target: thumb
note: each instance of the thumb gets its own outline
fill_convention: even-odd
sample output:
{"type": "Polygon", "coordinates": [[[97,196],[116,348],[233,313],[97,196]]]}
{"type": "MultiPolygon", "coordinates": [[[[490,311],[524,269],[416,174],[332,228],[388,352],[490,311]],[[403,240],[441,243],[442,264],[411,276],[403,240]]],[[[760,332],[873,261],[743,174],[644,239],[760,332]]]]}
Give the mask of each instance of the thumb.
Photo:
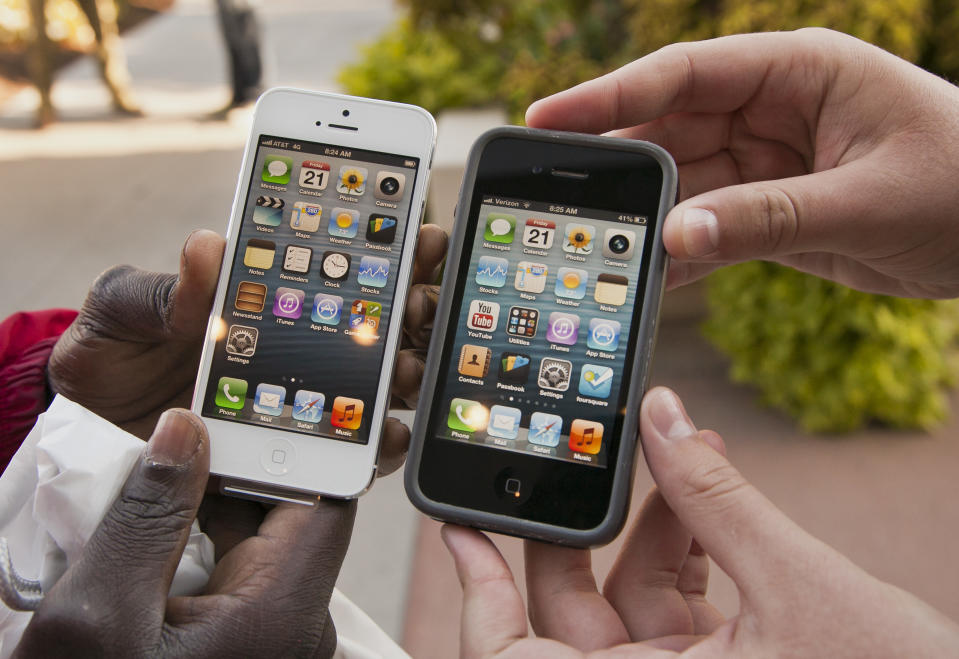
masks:
{"type": "Polygon", "coordinates": [[[659,387],[650,391],[644,398],[641,411],[641,438],[646,459],[654,479],[667,503],[687,529],[718,565],[732,577],[745,597],[761,597],[768,589],[774,598],[773,585],[804,563],[803,554],[810,558],[822,545],[792,522],[742,476],[714,446],[722,446],[709,433],[698,432],[688,417],[678,397],[668,389],[659,387]]]}
{"type": "Polygon", "coordinates": [[[79,598],[101,614],[122,612],[132,624],[158,629],[163,619],[168,591],[205,489],[209,468],[209,450],[207,433],[200,419],[186,410],[170,409],[163,414],[142,456],[134,466],[120,493],[83,550],[80,560],[72,567],[51,594],[69,601],[79,598]]]}

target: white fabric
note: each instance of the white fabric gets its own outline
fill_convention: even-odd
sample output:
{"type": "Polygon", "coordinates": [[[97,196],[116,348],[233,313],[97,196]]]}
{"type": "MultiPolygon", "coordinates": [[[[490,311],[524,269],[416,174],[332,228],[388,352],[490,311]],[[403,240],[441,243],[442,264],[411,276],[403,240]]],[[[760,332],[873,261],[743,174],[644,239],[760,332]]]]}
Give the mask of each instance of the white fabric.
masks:
{"type": "MultiPolygon", "coordinates": [[[[76,559],[118,493],[145,445],[142,441],[67,399],[57,396],[46,413],[41,416],[0,479],[0,535],[7,538],[14,567],[23,577],[40,580],[46,593],[76,559]]],[[[365,613],[338,591],[334,591],[330,609],[338,635],[337,657],[344,659],[364,659],[376,657],[409,657],[365,613]]],[[[201,592],[214,566],[214,546],[194,521],[190,537],[171,585],[171,595],[189,595],[201,592]]],[[[12,654],[32,613],[11,611],[0,603],[0,659],[5,659],[12,654]]]]}

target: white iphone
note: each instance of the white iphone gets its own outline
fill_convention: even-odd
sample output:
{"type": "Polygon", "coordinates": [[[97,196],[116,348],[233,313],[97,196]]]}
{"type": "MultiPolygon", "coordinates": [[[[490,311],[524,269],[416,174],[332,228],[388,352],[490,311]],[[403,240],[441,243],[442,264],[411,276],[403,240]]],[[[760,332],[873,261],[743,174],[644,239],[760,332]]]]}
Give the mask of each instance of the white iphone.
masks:
{"type": "Polygon", "coordinates": [[[236,495],[276,500],[327,496],[353,498],[366,491],[374,477],[380,440],[390,398],[390,387],[435,139],[435,122],[429,113],[416,106],[280,87],[266,92],[257,103],[228,228],[226,251],[203,350],[192,409],[205,420],[211,436],[211,471],[224,477],[222,490],[236,495]]]}

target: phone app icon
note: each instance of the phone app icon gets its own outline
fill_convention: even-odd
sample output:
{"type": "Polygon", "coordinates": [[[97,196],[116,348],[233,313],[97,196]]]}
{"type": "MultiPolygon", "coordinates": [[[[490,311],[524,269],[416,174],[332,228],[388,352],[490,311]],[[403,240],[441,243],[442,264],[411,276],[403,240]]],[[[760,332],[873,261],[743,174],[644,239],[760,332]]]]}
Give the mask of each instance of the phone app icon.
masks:
{"type": "Polygon", "coordinates": [[[467,327],[471,329],[489,332],[495,331],[498,323],[498,318],[500,306],[498,303],[475,299],[471,301],[468,313],[467,327]]]}
{"type": "Polygon", "coordinates": [[[516,217],[508,214],[494,212],[487,215],[484,237],[485,241],[508,244],[513,242],[516,222],[516,217]]]}
{"type": "Polygon", "coordinates": [[[529,443],[551,447],[559,446],[563,422],[560,416],[553,414],[538,412],[534,412],[531,416],[530,425],[527,439],[529,443]]]}
{"type": "Polygon", "coordinates": [[[466,344],[461,349],[458,368],[458,372],[465,376],[479,378],[485,377],[488,372],[491,360],[491,351],[488,347],[466,344]]]}
{"type": "Polygon", "coordinates": [[[628,280],[625,276],[604,273],[598,276],[594,294],[595,300],[601,304],[617,306],[621,306],[626,303],[628,287],[628,280]]]}
{"type": "Polygon", "coordinates": [[[218,382],[215,397],[215,404],[220,407],[230,409],[243,409],[245,402],[245,398],[248,388],[248,384],[245,380],[227,377],[221,377],[218,382]]]}
{"type": "Polygon", "coordinates": [[[321,420],[325,402],[325,398],[324,394],[316,392],[300,389],[295,394],[292,415],[293,419],[308,423],[317,423],[321,420]]]}
{"type": "Polygon", "coordinates": [[[267,286],[261,283],[242,281],[238,286],[234,304],[236,309],[242,311],[256,313],[262,312],[264,308],[267,290],[267,286]]]}
{"type": "Polygon", "coordinates": [[[569,447],[572,451],[594,455],[599,453],[602,444],[603,432],[604,429],[602,424],[595,421],[579,419],[575,419],[572,423],[569,438],[569,447]]]}
{"type": "Polygon", "coordinates": [[[563,252],[586,255],[591,254],[593,250],[593,240],[595,233],[594,227],[587,225],[575,223],[566,224],[564,236],[563,252]]]}
{"type": "Polygon", "coordinates": [[[342,166],[339,171],[336,188],[337,192],[354,196],[359,196],[364,193],[368,170],[365,168],[350,166],[342,166]]]}
{"type": "Polygon", "coordinates": [[[260,239],[249,239],[247,242],[244,257],[244,265],[251,268],[266,270],[272,268],[276,247],[274,242],[260,239]]]}
{"type": "Polygon", "coordinates": [[[352,330],[359,331],[364,329],[373,334],[377,331],[380,321],[382,310],[382,306],[380,303],[366,300],[354,300],[351,306],[351,311],[349,325],[352,330]]]}
{"type": "Polygon", "coordinates": [[[346,279],[349,272],[351,261],[350,255],[345,253],[332,251],[327,251],[323,253],[321,264],[321,271],[324,277],[333,281],[341,281],[346,279]]]}
{"type": "Polygon", "coordinates": [[[398,172],[384,171],[380,171],[377,175],[374,192],[376,198],[387,200],[400,200],[405,189],[406,175],[398,172]]]}
{"type": "Polygon", "coordinates": [[[580,318],[575,315],[562,312],[552,312],[549,317],[548,326],[546,337],[549,342],[565,345],[574,345],[577,341],[580,322],[580,318]]]}
{"type": "Polygon", "coordinates": [[[572,369],[572,364],[570,361],[551,358],[543,358],[541,362],[538,377],[538,385],[543,388],[558,391],[564,391],[568,390],[570,382],[572,369]]]}
{"type": "Polygon", "coordinates": [[[334,326],[339,324],[341,317],[343,301],[343,297],[320,293],[315,295],[311,314],[311,318],[313,322],[321,324],[334,326]]]}
{"type": "Polygon", "coordinates": [[[331,173],[331,169],[329,163],[319,161],[307,160],[301,162],[301,168],[299,176],[299,185],[302,187],[311,188],[317,190],[322,190],[327,187],[331,173]]]}
{"type": "Polygon", "coordinates": [[[362,256],[358,272],[358,283],[363,286],[381,288],[386,285],[390,269],[390,263],[388,259],[384,258],[369,256],[362,256]]]}
{"type": "Polygon", "coordinates": [[[363,401],[358,399],[340,396],[337,396],[334,400],[331,416],[331,424],[336,427],[354,430],[359,428],[361,424],[364,407],[363,401]]]}
{"type": "Polygon", "coordinates": [[[539,314],[537,309],[533,308],[513,306],[510,309],[506,330],[508,334],[529,338],[535,336],[537,329],[539,318],[539,314]]]}
{"type": "Polygon", "coordinates": [[[292,158],[283,156],[273,155],[268,155],[265,157],[261,176],[261,181],[281,185],[287,185],[289,182],[293,163],[292,158]]]}
{"type": "Polygon", "coordinates": [[[274,416],[278,416],[282,414],[286,396],[286,390],[284,387],[265,383],[260,383],[257,387],[253,407],[254,411],[258,413],[274,416]]]}
{"type": "Polygon", "coordinates": [[[632,258],[636,241],[636,233],[631,230],[612,228],[605,231],[603,242],[603,255],[608,258],[624,260],[628,260],[632,258]]]}
{"type": "Polygon", "coordinates": [[[359,218],[359,211],[341,208],[333,208],[328,225],[328,233],[332,236],[344,238],[354,238],[358,232],[359,218]]]}
{"type": "Polygon", "coordinates": [[[551,221],[533,218],[530,218],[526,220],[522,242],[524,246],[546,250],[552,248],[556,227],[555,223],[551,221]]]}
{"type": "Polygon", "coordinates": [[[299,319],[302,313],[302,307],[305,296],[304,291],[297,289],[283,287],[279,287],[276,291],[274,299],[273,314],[277,317],[292,319],[299,319]]]}
{"type": "Polygon", "coordinates": [[[248,357],[254,355],[258,338],[258,328],[239,325],[231,325],[228,331],[225,347],[226,352],[237,356],[248,357]]]}
{"type": "Polygon", "coordinates": [[[581,395],[599,398],[608,398],[610,394],[612,381],[614,372],[612,368],[604,365],[588,364],[584,364],[579,382],[578,390],[581,395]]]}
{"type": "Polygon", "coordinates": [[[451,402],[448,417],[448,427],[453,430],[470,433],[485,429],[489,418],[489,410],[479,402],[458,398],[454,398],[451,402]]]}
{"type": "Polygon", "coordinates": [[[558,271],[554,292],[557,297],[573,299],[581,299],[585,297],[588,275],[587,271],[575,268],[561,267],[558,271]]]}
{"type": "Polygon", "coordinates": [[[291,215],[290,222],[290,227],[297,231],[308,232],[314,232],[318,230],[322,214],[322,205],[308,202],[295,202],[291,215]]]}
{"type": "Polygon", "coordinates": [[[508,260],[504,258],[493,257],[489,256],[481,256],[477,264],[475,279],[477,284],[481,286],[496,287],[503,287],[506,281],[508,269],[508,260]]]}
{"type": "Polygon", "coordinates": [[[280,197],[266,196],[258,196],[255,201],[255,205],[252,218],[254,223],[259,225],[275,227],[281,225],[285,203],[280,197]]]}
{"type": "Polygon", "coordinates": [[[377,214],[371,214],[369,217],[366,232],[366,239],[372,242],[383,244],[390,244],[394,242],[396,234],[397,224],[397,218],[392,216],[377,214]]]}
{"type": "Polygon", "coordinates": [[[498,405],[493,405],[490,410],[487,432],[490,436],[506,439],[516,439],[520,427],[521,411],[517,408],[498,405]]]}
{"type": "Polygon", "coordinates": [[[542,293],[545,289],[548,272],[548,268],[546,264],[537,263],[525,261],[520,261],[517,266],[517,270],[514,281],[514,286],[517,290],[532,293],[542,293]]]}
{"type": "Polygon", "coordinates": [[[618,347],[621,325],[618,321],[601,318],[594,318],[590,320],[587,341],[587,347],[595,350],[599,350],[609,352],[615,351],[618,347]]]}
{"type": "Polygon", "coordinates": [[[508,352],[503,352],[500,358],[499,365],[498,380],[503,383],[525,385],[529,378],[530,366],[530,356],[524,354],[508,352]]]}
{"type": "Polygon", "coordinates": [[[287,245],[282,268],[283,271],[304,274],[309,272],[310,268],[313,250],[311,248],[297,245],[287,245]]]}

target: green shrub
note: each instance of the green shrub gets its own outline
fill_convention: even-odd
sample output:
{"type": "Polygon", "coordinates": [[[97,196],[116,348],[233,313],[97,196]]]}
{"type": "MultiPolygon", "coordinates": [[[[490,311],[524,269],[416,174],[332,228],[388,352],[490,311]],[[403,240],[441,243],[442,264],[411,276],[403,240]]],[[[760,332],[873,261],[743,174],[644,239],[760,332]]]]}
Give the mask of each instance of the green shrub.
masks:
{"type": "Polygon", "coordinates": [[[956,345],[959,334],[959,304],[955,301],[914,300],[866,294],[771,263],[753,262],[726,268],[708,279],[710,317],[703,328],[707,337],[731,358],[731,379],[759,387],[764,402],[797,418],[804,428],[811,431],[850,431],[874,420],[894,427],[930,427],[945,419],[949,408],[945,389],[955,383],[956,345]]]}

